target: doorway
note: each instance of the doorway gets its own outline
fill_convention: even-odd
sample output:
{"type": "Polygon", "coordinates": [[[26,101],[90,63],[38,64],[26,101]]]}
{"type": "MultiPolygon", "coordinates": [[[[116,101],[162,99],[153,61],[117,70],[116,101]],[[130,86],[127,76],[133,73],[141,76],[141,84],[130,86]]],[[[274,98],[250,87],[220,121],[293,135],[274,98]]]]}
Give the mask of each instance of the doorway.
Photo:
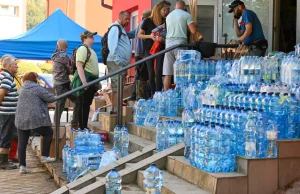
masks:
{"type": "Polygon", "coordinates": [[[295,50],[294,46],[297,44],[296,38],[297,20],[297,1],[295,0],[276,0],[276,7],[274,15],[275,16],[274,33],[275,40],[274,49],[275,50],[281,51],[287,53],[295,50]]]}

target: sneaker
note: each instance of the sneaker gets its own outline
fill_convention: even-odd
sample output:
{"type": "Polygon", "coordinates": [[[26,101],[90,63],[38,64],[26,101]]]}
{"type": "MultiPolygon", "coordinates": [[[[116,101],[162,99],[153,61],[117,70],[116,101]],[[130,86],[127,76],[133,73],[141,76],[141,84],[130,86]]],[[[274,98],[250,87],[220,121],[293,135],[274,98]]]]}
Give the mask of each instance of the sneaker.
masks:
{"type": "Polygon", "coordinates": [[[49,163],[54,162],[57,160],[54,158],[42,156],[41,158],[41,162],[44,163],[49,163]]]}
{"type": "Polygon", "coordinates": [[[20,168],[19,173],[22,174],[27,174],[29,172],[27,168],[24,166],[20,166],[20,168]]]}

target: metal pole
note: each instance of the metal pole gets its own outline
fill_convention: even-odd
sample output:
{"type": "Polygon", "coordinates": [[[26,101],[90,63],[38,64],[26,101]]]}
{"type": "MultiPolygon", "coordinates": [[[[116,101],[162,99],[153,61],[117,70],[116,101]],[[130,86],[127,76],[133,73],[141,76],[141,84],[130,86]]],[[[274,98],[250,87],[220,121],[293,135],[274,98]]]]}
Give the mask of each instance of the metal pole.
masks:
{"type": "Polygon", "coordinates": [[[57,103],[56,101],[55,111],[57,114],[55,116],[55,130],[56,128],[55,133],[55,156],[56,160],[59,160],[59,144],[60,140],[59,142],[60,126],[60,115],[59,117],[60,113],[59,115],[60,110],[59,110],[60,108],[57,103]]]}
{"type": "Polygon", "coordinates": [[[122,116],[123,110],[122,112],[123,96],[123,72],[119,74],[118,75],[118,96],[117,100],[118,99],[117,118],[117,122],[119,126],[122,126],[122,118],[123,114],[122,116]]]}

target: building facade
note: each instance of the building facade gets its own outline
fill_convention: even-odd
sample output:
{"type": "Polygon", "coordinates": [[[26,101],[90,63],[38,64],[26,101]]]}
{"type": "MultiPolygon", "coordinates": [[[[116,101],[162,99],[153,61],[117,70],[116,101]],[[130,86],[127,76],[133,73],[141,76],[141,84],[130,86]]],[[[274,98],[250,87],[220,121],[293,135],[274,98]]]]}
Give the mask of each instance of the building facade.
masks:
{"type": "Polygon", "coordinates": [[[26,0],[0,0],[0,23],[2,27],[0,31],[0,39],[4,39],[11,38],[15,37],[25,32],[26,32],[26,0]]]}
{"type": "Polygon", "coordinates": [[[69,17],[74,21],[83,27],[91,31],[99,32],[98,34],[103,36],[112,20],[112,10],[111,6],[112,4],[112,0],[47,0],[47,16],[51,15],[56,9],[60,9],[69,17]]]}

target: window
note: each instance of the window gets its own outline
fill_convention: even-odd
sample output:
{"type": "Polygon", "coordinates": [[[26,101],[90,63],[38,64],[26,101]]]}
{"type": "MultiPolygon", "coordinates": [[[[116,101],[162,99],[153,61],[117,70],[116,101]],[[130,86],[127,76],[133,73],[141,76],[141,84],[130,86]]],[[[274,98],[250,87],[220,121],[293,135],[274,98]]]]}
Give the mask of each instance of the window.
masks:
{"type": "Polygon", "coordinates": [[[0,5],[0,15],[7,16],[18,16],[19,7],[15,6],[5,5],[0,5]]]}
{"type": "MultiPolygon", "coordinates": [[[[138,11],[135,11],[131,13],[130,28],[131,31],[136,29],[138,26],[138,11]]],[[[136,43],[136,39],[132,39],[131,42],[132,47],[132,51],[134,54],[136,43]]]]}

